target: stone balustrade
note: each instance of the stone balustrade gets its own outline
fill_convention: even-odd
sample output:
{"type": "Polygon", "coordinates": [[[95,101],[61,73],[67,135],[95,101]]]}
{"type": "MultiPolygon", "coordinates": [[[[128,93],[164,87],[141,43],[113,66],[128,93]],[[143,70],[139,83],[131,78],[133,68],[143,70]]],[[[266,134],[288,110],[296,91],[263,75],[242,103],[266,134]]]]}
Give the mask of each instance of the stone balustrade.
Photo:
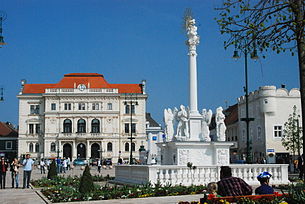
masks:
{"type": "MultiPolygon", "coordinates": [[[[205,185],[211,182],[215,182],[220,180],[220,166],[199,166],[195,169],[190,169],[186,166],[164,165],[118,165],[115,169],[115,181],[120,183],[139,184],[145,184],[149,182],[153,184],[158,183],[164,184],[180,185],[178,184],[187,185],[205,185]]],[[[288,164],[233,164],[229,167],[231,167],[233,176],[241,178],[251,185],[260,185],[256,178],[260,172],[267,171],[272,174],[272,177],[269,184],[289,184],[288,175],[288,164]]]]}

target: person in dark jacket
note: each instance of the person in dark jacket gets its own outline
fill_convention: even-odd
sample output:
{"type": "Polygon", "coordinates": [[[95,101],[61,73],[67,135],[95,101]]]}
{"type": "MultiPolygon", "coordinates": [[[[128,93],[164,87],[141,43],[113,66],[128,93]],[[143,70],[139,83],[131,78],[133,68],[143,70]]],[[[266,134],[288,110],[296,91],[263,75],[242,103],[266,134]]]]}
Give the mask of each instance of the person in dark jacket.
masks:
{"type": "Polygon", "coordinates": [[[220,178],[221,180],[217,182],[218,190],[218,194],[221,196],[234,196],[251,195],[252,193],[252,187],[246,183],[243,179],[237,177],[233,177],[232,174],[231,168],[228,166],[221,166],[220,174],[220,178]]]}
{"type": "Polygon", "coordinates": [[[259,187],[255,189],[255,194],[261,195],[264,194],[273,194],[274,192],[273,188],[270,186],[269,185],[269,181],[272,176],[269,172],[264,172],[260,173],[257,177],[258,181],[260,182],[261,186],[259,186],[259,187]]]}
{"type": "Polygon", "coordinates": [[[6,179],[6,173],[8,168],[8,164],[5,160],[4,157],[1,157],[0,166],[0,187],[1,189],[5,189],[6,179]]]}

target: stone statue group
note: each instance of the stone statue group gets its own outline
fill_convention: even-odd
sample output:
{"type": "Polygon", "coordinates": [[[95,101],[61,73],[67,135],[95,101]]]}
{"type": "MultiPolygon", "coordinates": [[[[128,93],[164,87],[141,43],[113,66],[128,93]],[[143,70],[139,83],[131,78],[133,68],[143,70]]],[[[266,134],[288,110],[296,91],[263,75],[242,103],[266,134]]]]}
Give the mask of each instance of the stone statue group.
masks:
{"type": "MultiPolygon", "coordinates": [[[[169,108],[164,110],[164,114],[165,130],[166,138],[168,141],[177,140],[183,140],[187,141],[190,137],[189,132],[189,110],[182,105],[180,105],[180,111],[175,107],[173,110],[169,108]],[[177,123],[175,132],[174,126],[177,123]]],[[[203,109],[201,114],[201,139],[199,139],[203,141],[210,142],[211,140],[209,126],[211,122],[212,118],[212,110],[203,109]]],[[[222,107],[217,107],[215,117],[216,127],[216,131],[217,141],[225,141],[225,136],[226,126],[224,121],[225,117],[222,107]]]]}

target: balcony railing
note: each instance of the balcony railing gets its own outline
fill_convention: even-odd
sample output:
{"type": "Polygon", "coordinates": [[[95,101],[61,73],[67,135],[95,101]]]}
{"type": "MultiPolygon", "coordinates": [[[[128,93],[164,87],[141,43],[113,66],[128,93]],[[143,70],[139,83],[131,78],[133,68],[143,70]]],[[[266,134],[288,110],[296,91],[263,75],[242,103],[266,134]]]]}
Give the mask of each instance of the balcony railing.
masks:
{"type": "Polygon", "coordinates": [[[83,93],[118,93],[118,89],[114,88],[91,88],[82,90],[74,88],[49,88],[48,90],[47,88],[45,93],[49,94],[58,93],[78,93],[76,94],[83,93]]]}

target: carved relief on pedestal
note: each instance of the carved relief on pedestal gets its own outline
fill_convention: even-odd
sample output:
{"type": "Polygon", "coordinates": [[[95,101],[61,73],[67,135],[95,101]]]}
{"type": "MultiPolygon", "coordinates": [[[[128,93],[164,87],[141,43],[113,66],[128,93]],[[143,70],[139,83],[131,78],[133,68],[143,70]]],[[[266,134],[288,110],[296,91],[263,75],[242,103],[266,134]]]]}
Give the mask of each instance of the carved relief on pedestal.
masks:
{"type": "Polygon", "coordinates": [[[229,150],[227,149],[217,149],[216,156],[217,154],[217,165],[228,165],[229,163],[229,150]]]}
{"type": "Polygon", "coordinates": [[[179,165],[186,165],[187,163],[188,161],[189,163],[189,150],[179,150],[178,155],[179,153],[179,165]]]}

